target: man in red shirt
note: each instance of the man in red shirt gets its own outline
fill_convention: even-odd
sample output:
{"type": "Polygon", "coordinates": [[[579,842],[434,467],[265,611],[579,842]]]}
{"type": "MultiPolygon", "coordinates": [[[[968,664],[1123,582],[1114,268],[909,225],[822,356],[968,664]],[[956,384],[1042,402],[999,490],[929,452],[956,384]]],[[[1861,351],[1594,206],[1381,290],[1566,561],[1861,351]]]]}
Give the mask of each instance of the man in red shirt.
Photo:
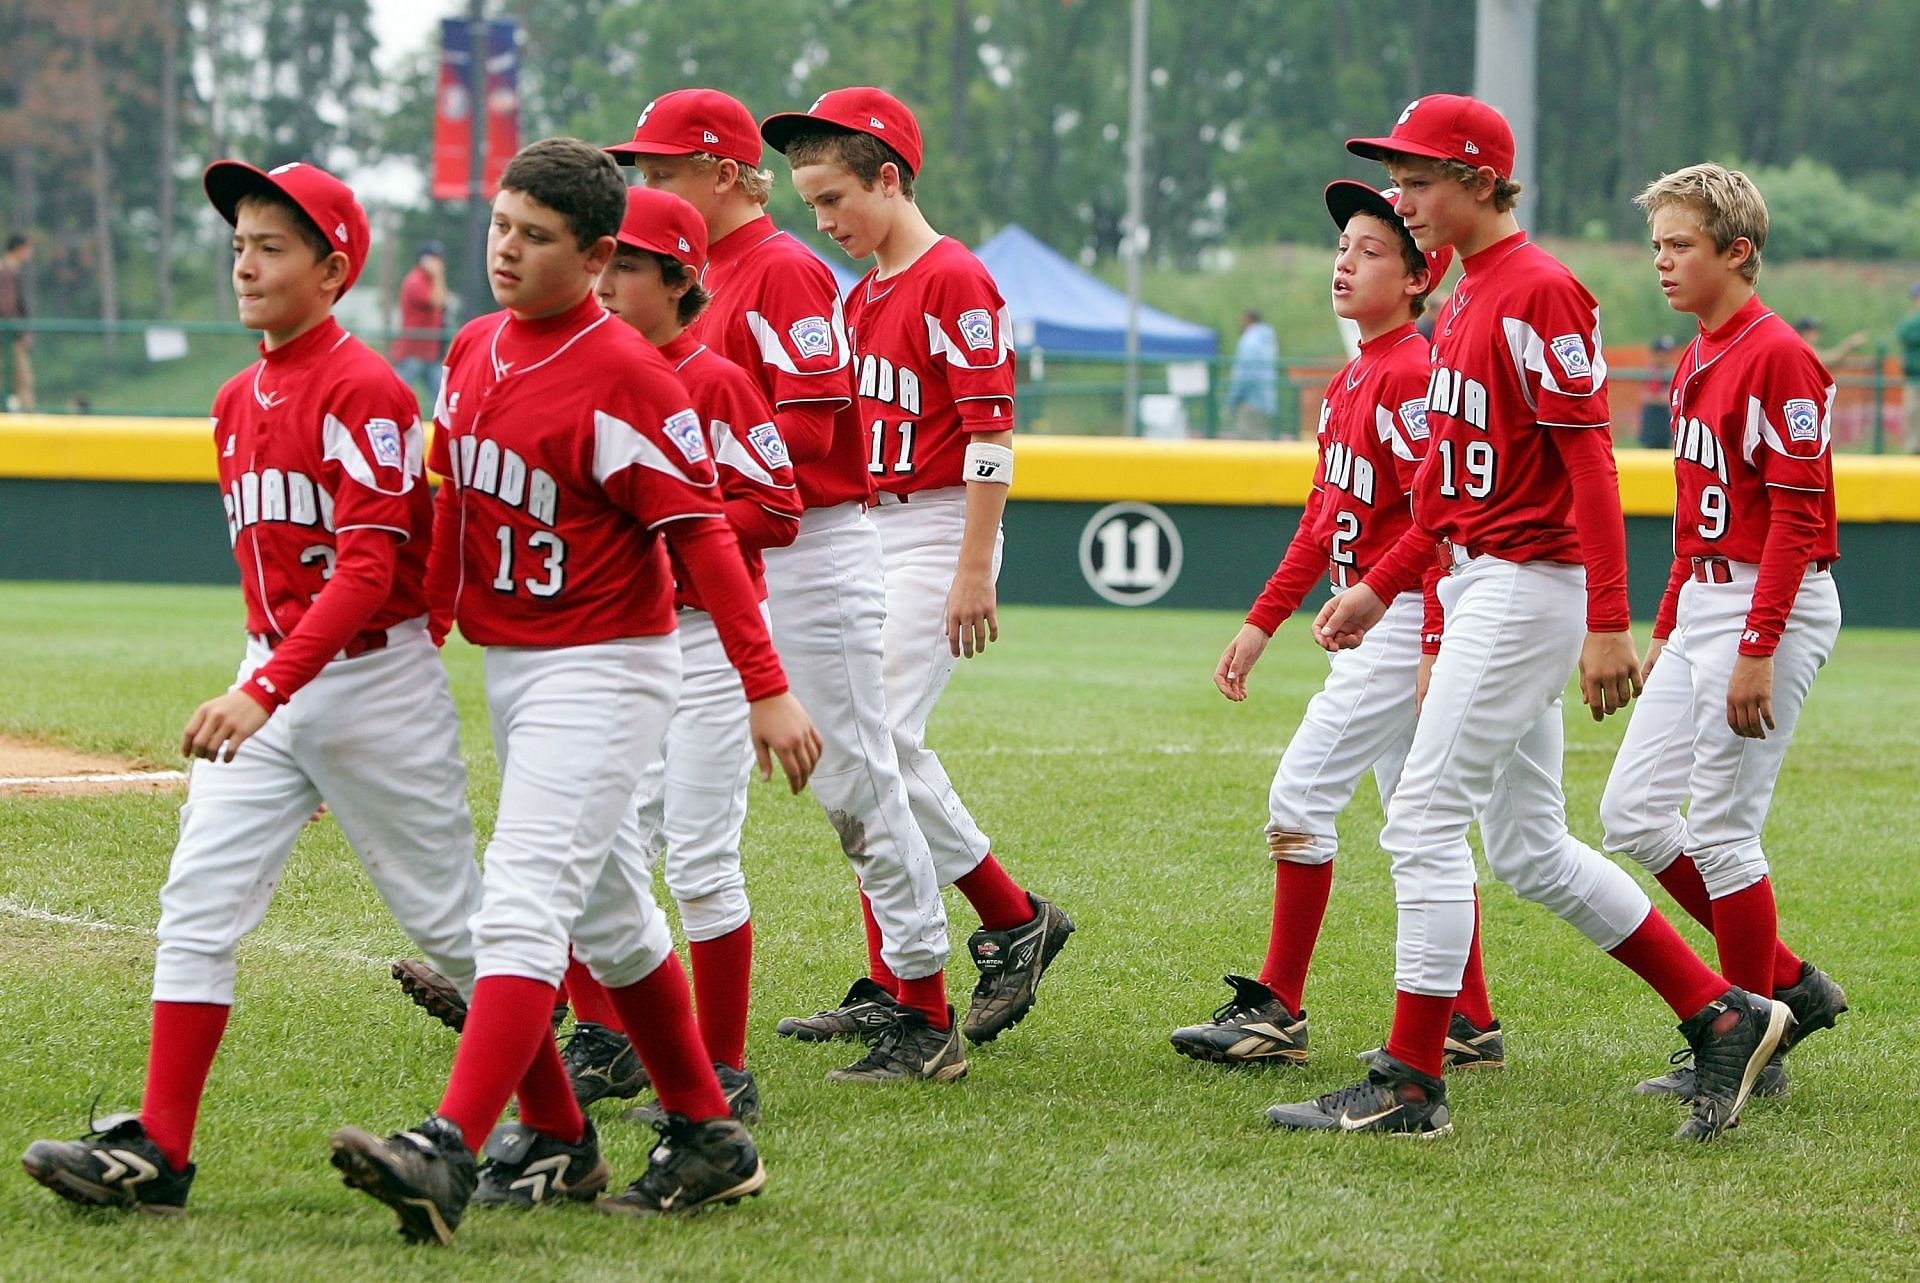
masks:
{"type": "Polygon", "coordinates": [[[426,241],[419,247],[415,266],[404,276],[400,290],[400,332],[390,345],[390,356],[403,380],[416,388],[424,390],[429,404],[437,402],[442,376],[444,316],[448,293],[443,249],[438,241],[426,241]]]}
{"type": "Polygon", "coordinates": [[[424,580],[431,520],[417,402],[383,360],[333,319],[333,305],[355,283],[368,256],[368,221],[349,187],[321,169],[296,162],[265,172],[237,161],[217,161],[203,178],[209,199],[234,228],[232,278],[242,324],[262,332],[261,359],[226,382],[215,399],[212,432],[229,529],[246,603],[247,652],[234,688],[200,706],[186,725],[181,750],[196,760],[160,910],[147,1081],[140,1112],[106,1119],[82,1142],[36,1141],[22,1160],[35,1179],[76,1203],[181,1212],[195,1174],[189,1152],[204,1087],[234,1000],[235,944],[260,923],[296,836],[324,800],[400,924],[461,992],[472,988],[476,966],[467,921],[482,902],[455,711],[446,674],[428,634],[424,580]]]}
{"type": "MultiPolygon", "coordinates": [[[[1247,678],[1277,630],[1324,574],[1338,590],[1362,579],[1413,523],[1408,494],[1430,439],[1425,406],[1432,348],[1414,325],[1453,259],[1450,246],[1423,255],[1393,210],[1399,194],[1344,180],[1328,185],[1324,198],[1340,235],[1332,273],[1332,310],[1359,327],[1360,351],[1328,384],[1318,420],[1318,466],[1305,511],[1284,556],[1213,672],[1215,685],[1231,701],[1247,699],[1247,678]]],[[[1438,565],[1423,578],[1422,593],[1397,596],[1363,648],[1332,653],[1327,683],[1309,702],[1271,782],[1265,840],[1275,866],[1274,904],[1266,957],[1258,977],[1228,975],[1233,997],[1207,1022],[1173,1032],[1173,1049],[1192,1058],[1230,1065],[1265,1061],[1299,1064],[1308,1060],[1308,1027],[1301,995],[1327,905],[1339,842],[1335,820],[1371,769],[1384,807],[1391,797],[1414,732],[1418,686],[1439,649],[1440,623],[1433,595],[1438,565]]],[[[1503,1031],[1490,1010],[1480,961],[1477,923],[1443,1058],[1447,1068],[1499,1067],[1504,1061],[1503,1031]]]]}
{"type": "Polygon", "coordinates": [[[1414,526],[1363,580],[1326,603],[1314,627],[1329,650],[1358,644],[1396,594],[1416,584],[1439,536],[1449,573],[1438,589],[1445,616],[1443,642],[1380,842],[1392,857],[1398,914],[1395,1016],[1389,1041],[1364,1081],[1310,1101],[1267,1111],[1280,1127],[1438,1136],[1452,1130],[1441,1073],[1447,1031],[1473,933],[1474,867],[1466,830],[1478,819],[1490,868],[1524,897],[1546,905],[1646,980],[1676,1012],[1698,1068],[1698,1095],[1682,1136],[1707,1140],[1731,1125],[1792,1018],[1784,1005],[1731,986],[1692,952],[1627,873],[1569,834],[1560,782],[1563,747],[1560,694],[1577,663],[1584,700],[1597,720],[1625,706],[1641,686],[1627,609],[1624,526],[1611,448],[1597,304],[1566,268],[1532,244],[1514,217],[1513,134],[1500,113],[1470,97],[1430,94],[1403,110],[1390,137],[1351,140],[1350,151],[1384,160],[1401,193],[1396,212],[1421,248],[1454,247],[1464,272],[1437,321],[1426,413],[1433,445],[1414,482],[1414,526]]]}
{"type": "MultiPolygon", "coordinates": [[[[1775,902],[1761,832],[1800,710],[1837,637],[1842,615],[1830,568],[1839,553],[1829,438],[1835,382],[1799,332],[1767,308],[1754,290],[1770,221],[1764,199],[1745,174],[1703,163],[1660,177],[1636,199],[1649,215],[1656,273],[1671,308],[1697,317],[1698,332],[1675,366],[1670,394],[1676,470],[1675,557],[1646,663],[1646,684],[1616,758],[1600,807],[1609,849],[1632,855],[1714,936],[1722,969],[1732,983],[1786,1003],[1796,1020],[1780,1052],[1848,1010],[1841,987],[1778,940],[1775,902]]],[[[1687,1065],[1641,1084],[1641,1092],[1693,1097],[1697,1072],[1687,1065]]],[[[1754,1088],[1764,1095],[1785,1091],[1786,1073],[1778,1053],[1754,1088]]]]}
{"type": "MultiPolygon", "coordinates": [[[[1009,313],[992,277],[966,247],[932,229],[913,194],[923,152],[917,120],[902,102],[877,87],[850,87],[823,94],[808,111],[777,114],[763,122],[762,134],[792,165],[795,189],[814,211],[818,228],[856,260],[872,256],[877,265],[850,291],[847,314],[856,370],[858,416],[871,438],[867,467],[878,492],[871,519],[881,535],[886,581],[885,672],[887,718],[916,825],[927,840],[940,884],[959,888],[982,919],[968,946],[980,974],[961,1030],[972,1043],[990,1042],[1031,1010],[1041,978],[1075,927],[1060,908],[1023,888],[1006,873],[927,740],[929,719],[961,656],[979,655],[998,636],[996,582],[1002,547],[1001,522],[1013,471],[1014,364],[1009,313]]],[[[899,982],[881,957],[870,957],[871,982],[897,995],[899,982]]],[[[783,1021],[790,1031],[832,1021],[832,1015],[783,1021]]]]}
{"type": "Polygon", "coordinates": [[[605,153],[575,139],[547,139],[524,148],[506,168],[494,204],[487,251],[498,312],[471,321],[452,342],[430,466],[447,480],[436,503],[437,552],[429,574],[437,625],[456,620],[465,638],[486,648],[487,698],[503,775],[498,818],[485,859],[483,903],[471,920],[479,971],[445,1096],[425,1123],[383,1139],[351,1126],[334,1133],[332,1161],[348,1183],[393,1208],[408,1239],[448,1242],[470,1198],[492,1205],[594,1197],[609,1174],[549,1033],[549,1015],[572,948],[608,994],[666,1108],[646,1174],[603,1209],[634,1213],[680,1212],[757,1193],[765,1175],[752,1141],[729,1111],[692,1015],[686,980],[651,892],[650,870],[613,847],[643,771],[656,760],[681,686],[669,545],[707,609],[750,702],[750,733],[764,773],[778,755],[795,792],[803,787],[819,749],[810,722],[788,690],[718,492],[706,431],[664,358],[595,299],[593,283],[614,252],[626,185],[605,153]],[[494,1133],[494,1125],[516,1095],[519,1121],[494,1133]],[[491,1133],[477,1174],[473,1153],[491,1133]]]}
{"type": "Polygon", "coordinates": [[[839,1007],[800,1025],[784,1019],[776,1029],[808,1040],[869,1035],[873,1054],[829,1076],[840,1082],[955,1081],[967,1072],[961,1036],[946,996],[947,921],[928,844],[915,822],[887,721],[883,649],[886,602],[881,538],[864,510],[873,497],[867,431],[858,418],[843,308],[832,275],[811,251],[776,227],[763,211],[773,175],[762,167],[759,126],[743,103],[713,89],[685,89],[662,95],[642,110],[632,140],[608,150],[633,165],[644,184],[680,196],[699,210],[708,228],[709,260],[701,281],[714,300],[690,334],[755,377],[791,456],[805,510],[794,542],[765,556],[772,629],[798,693],[817,719],[825,744],[813,787],[874,911],[868,948],[902,983],[897,996],[868,980],[858,981],[839,1007]]]}

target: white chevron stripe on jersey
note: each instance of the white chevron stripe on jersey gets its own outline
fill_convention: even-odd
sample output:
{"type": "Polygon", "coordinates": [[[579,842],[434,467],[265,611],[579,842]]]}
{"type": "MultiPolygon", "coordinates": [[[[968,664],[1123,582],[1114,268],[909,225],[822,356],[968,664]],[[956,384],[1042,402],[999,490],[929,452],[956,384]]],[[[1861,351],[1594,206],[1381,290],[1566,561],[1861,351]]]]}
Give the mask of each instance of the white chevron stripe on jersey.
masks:
{"type": "Polygon", "coordinates": [[[664,451],[627,422],[597,409],[594,415],[595,431],[593,473],[596,482],[604,486],[610,477],[630,466],[643,466],[668,475],[690,485],[703,484],[687,474],[664,451]]]}
{"type": "Polygon", "coordinates": [[[847,340],[842,302],[836,297],[830,322],[832,349],[835,359],[831,366],[800,370],[788,350],[779,328],[759,312],[750,310],[745,313],[746,323],[759,349],[763,362],[789,374],[814,375],[833,372],[846,367],[850,359],[850,345],[847,340]]]}
{"type": "Polygon", "coordinates": [[[1004,305],[995,314],[995,343],[978,364],[971,362],[965,345],[955,342],[947,332],[940,318],[930,313],[922,313],[927,327],[929,351],[935,357],[943,356],[950,365],[971,370],[983,370],[998,367],[1009,359],[1013,350],[1011,338],[1012,327],[1009,308],[1004,305]]]}
{"type": "Polygon", "coordinates": [[[770,473],[724,422],[714,420],[710,425],[713,454],[716,464],[729,467],[762,485],[779,489],[792,489],[792,486],[779,486],[770,473]]]}

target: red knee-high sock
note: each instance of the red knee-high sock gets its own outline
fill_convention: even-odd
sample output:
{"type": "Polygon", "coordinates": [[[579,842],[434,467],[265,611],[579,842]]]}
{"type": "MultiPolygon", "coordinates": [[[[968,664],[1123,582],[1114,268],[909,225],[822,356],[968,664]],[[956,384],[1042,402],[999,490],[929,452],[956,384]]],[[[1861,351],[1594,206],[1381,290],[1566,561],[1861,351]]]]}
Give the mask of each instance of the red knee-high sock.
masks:
{"type": "Polygon", "coordinates": [[[640,982],[606,991],[666,1111],[696,1122],[728,1116],[728,1108],[694,1017],[687,980],[677,955],[671,955],[640,982]]]}
{"type": "Polygon", "coordinates": [[[1713,902],[1713,930],[1722,972],[1731,983],[1758,995],[1770,997],[1774,986],[1776,948],[1778,944],[1777,912],[1769,878],[1764,877],[1750,886],[1713,902]]]}
{"type": "Polygon", "coordinates": [[[483,976],[476,983],[446,1091],[436,1112],[459,1126],[470,1150],[480,1152],[510,1099],[526,1077],[543,1042],[551,1046],[550,1021],[556,986],[523,976],[483,976]]]}
{"type": "Polygon", "coordinates": [[[711,1061],[738,1069],[744,1068],[744,1046],[746,1037],[753,945],[751,921],[715,939],[688,942],[697,1022],[711,1061]]]}
{"type": "Polygon", "coordinates": [[[1651,985],[1683,1021],[1723,994],[1729,983],[1709,968],[1691,949],[1657,908],[1652,908],[1640,926],[1609,953],[1651,985]]]}
{"type": "Polygon", "coordinates": [[[572,1089],[571,1083],[554,1041],[550,1037],[541,1039],[531,1063],[516,1089],[520,1120],[536,1131],[570,1145],[578,1144],[584,1132],[585,1120],[572,1089]]]}
{"type": "Polygon", "coordinates": [[[1026,891],[1013,881],[991,852],[972,870],[953,883],[966,897],[981,919],[982,927],[989,931],[1006,931],[1034,920],[1035,910],[1026,891]]]}
{"type": "MultiPolygon", "coordinates": [[[[1726,946],[1720,939],[1715,910],[1719,903],[1712,900],[1694,861],[1683,853],[1655,877],[1683,909],[1698,922],[1714,931],[1723,969],[1731,966],[1725,951],[1726,946]]],[[[1771,988],[1751,991],[1765,995],[1776,989],[1789,987],[1798,981],[1802,965],[1801,959],[1777,937],[1777,919],[1776,936],[1771,965],[1771,988]]],[[[1744,981],[1734,980],[1744,988],[1748,987],[1744,981]]]]}
{"type": "Polygon", "coordinates": [[[937,1030],[947,1030],[951,1024],[943,971],[938,971],[927,977],[914,979],[901,979],[897,997],[900,1005],[921,1012],[927,1019],[929,1026],[937,1030]]]}
{"type": "Polygon", "coordinates": [[[1430,996],[1396,990],[1395,1014],[1386,1049],[1389,1054],[1417,1071],[1436,1078],[1442,1075],[1447,1032],[1455,999],[1450,996],[1430,996]]]}
{"type": "Polygon", "coordinates": [[[228,1022],[230,1006],[222,1004],[157,1001],[153,1003],[150,1052],[140,1117],[145,1131],[175,1169],[180,1171],[187,1164],[206,1079],[228,1022]]]}
{"type": "Polygon", "coordinates": [[[1305,980],[1329,899],[1333,870],[1332,860],[1316,865],[1281,859],[1275,862],[1275,888],[1269,943],[1259,978],[1288,1010],[1296,1015],[1301,1012],[1305,980]]]}
{"type": "Polygon", "coordinates": [[[592,975],[588,968],[576,958],[570,958],[565,984],[572,1003],[576,1021],[595,1023],[624,1033],[618,1015],[607,995],[607,990],[592,975]]]}
{"type": "Polygon", "coordinates": [[[899,994],[901,982],[883,959],[883,937],[868,899],[863,892],[860,896],[869,962],[869,973],[874,982],[897,998],[899,994]]]}
{"type": "Polygon", "coordinates": [[[1453,1010],[1479,1029],[1485,1030],[1493,1023],[1493,1017],[1485,979],[1481,948],[1481,912],[1476,890],[1474,906],[1474,924],[1460,992],[1455,1000],[1453,1010]]]}

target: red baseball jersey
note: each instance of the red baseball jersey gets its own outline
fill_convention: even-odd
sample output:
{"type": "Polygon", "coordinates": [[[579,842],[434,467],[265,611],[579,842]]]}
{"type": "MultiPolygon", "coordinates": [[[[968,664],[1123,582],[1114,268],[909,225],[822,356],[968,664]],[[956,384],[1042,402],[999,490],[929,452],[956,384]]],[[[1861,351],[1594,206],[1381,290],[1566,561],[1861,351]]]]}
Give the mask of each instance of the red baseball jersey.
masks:
{"type": "Polygon", "coordinates": [[[423,481],[423,438],[416,398],[383,359],[329,318],[292,342],[270,351],[224,384],[214,402],[212,426],[229,532],[244,588],[248,632],[278,640],[291,634],[333,571],[337,533],[357,528],[389,529],[401,540],[388,598],[367,621],[368,628],[384,628],[427,612],[424,579],[431,525],[430,495],[423,481]]]}
{"type": "Polygon", "coordinates": [[[504,311],[480,317],[461,329],[450,349],[429,465],[451,485],[458,511],[459,545],[436,549],[435,585],[452,585],[454,615],[465,638],[479,645],[568,646],[671,632],[675,628],[672,577],[658,530],[670,521],[723,515],[707,434],[683,387],[659,352],[589,295],[567,313],[523,323],[504,311]],[[458,568],[440,568],[439,558],[458,556],[458,568]]]}
{"type": "Polygon", "coordinates": [[[1517,233],[1463,260],[1464,274],[1436,319],[1427,411],[1432,438],[1428,461],[1417,477],[1413,511],[1423,527],[1478,554],[1489,553],[1511,561],[1582,562],[1573,522],[1571,486],[1560,454],[1539,430],[1607,430],[1609,419],[1597,302],[1563,265],[1517,233]]]}
{"type": "MultiPolygon", "coordinates": [[[[787,451],[765,399],[748,373],[684,333],[659,348],[688,392],[693,407],[706,427],[708,448],[716,465],[719,491],[739,543],[758,599],[766,596],[761,548],[789,544],[797,532],[802,506],[787,451]]],[[[676,581],[676,606],[701,609],[677,556],[669,550],[676,581]]]]}
{"type": "Polygon", "coordinates": [[[1334,565],[1343,568],[1347,582],[1357,582],[1412,526],[1410,495],[1419,465],[1428,453],[1429,432],[1425,399],[1431,370],[1429,345],[1411,322],[1362,344],[1359,354],[1331,380],[1321,405],[1317,436],[1319,460],[1304,514],[1279,568],[1248,615],[1249,622],[1272,634],[1285,616],[1298,609],[1308,590],[1334,565]]]}
{"type": "Polygon", "coordinates": [[[899,494],[963,484],[964,451],[973,433],[1009,430],[1013,427],[1015,371],[1009,312],[989,272],[967,248],[944,236],[903,271],[883,280],[872,270],[850,292],[846,316],[854,354],[859,415],[870,437],[869,469],[877,489],[899,494]]]}
{"type": "Polygon", "coordinates": [[[1839,555],[1830,445],[1830,418],[1835,395],[1835,381],[1807,344],[1755,296],[1713,333],[1697,335],[1677,364],[1671,384],[1676,482],[1675,551],[1678,558],[1717,557],[1758,564],[1769,528],[1772,487],[1820,493],[1822,524],[1809,558],[1828,561],[1839,555]]]}
{"type": "Polygon", "coordinates": [[[800,402],[832,406],[835,416],[831,445],[825,457],[796,467],[800,495],[808,509],[871,500],[872,489],[867,470],[867,439],[854,407],[851,357],[841,299],[832,273],[811,251],[764,216],[733,231],[711,246],[702,282],[714,300],[687,332],[751,375],[775,411],[800,402]]]}

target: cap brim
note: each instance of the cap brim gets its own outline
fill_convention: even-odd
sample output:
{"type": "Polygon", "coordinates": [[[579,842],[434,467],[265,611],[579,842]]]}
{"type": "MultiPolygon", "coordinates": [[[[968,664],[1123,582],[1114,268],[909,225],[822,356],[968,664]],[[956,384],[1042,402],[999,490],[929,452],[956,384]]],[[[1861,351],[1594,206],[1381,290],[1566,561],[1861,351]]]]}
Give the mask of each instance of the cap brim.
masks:
{"type": "MultiPolygon", "coordinates": [[[[622,144],[606,146],[600,150],[618,157],[632,157],[646,155],[675,156],[692,155],[698,150],[689,146],[660,142],[635,140],[622,144]]],[[[624,161],[620,163],[633,163],[630,161],[624,161]]]]}
{"type": "Polygon", "coordinates": [[[859,132],[836,122],[801,112],[786,112],[769,116],[760,124],[760,134],[766,143],[784,155],[788,146],[795,138],[804,133],[823,131],[849,134],[859,132]]]}
{"type": "Polygon", "coordinates": [[[1337,180],[1326,187],[1324,195],[1326,206],[1336,226],[1343,230],[1352,216],[1357,213],[1367,213],[1396,225],[1400,222],[1392,204],[1372,188],[1353,180],[1337,180]]]}
{"type": "Polygon", "coordinates": [[[285,193],[265,171],[241,161],[221,160],[209,166],[203,176],[203,188],[214,207],[230,225],[237,225],[237,205],[248,195],[263,192],[285,193]]]}
{"type": "Polygon", "coordinates": [[[1383,162],[1388,155],[1396,154],[1411,155],[1440,160],[1450,159],[1448,154],[1440,150],[1406,140],[1388,137],[1351,139],[1346,142],[1347,150],[1355,155],[1383,162]]]}

